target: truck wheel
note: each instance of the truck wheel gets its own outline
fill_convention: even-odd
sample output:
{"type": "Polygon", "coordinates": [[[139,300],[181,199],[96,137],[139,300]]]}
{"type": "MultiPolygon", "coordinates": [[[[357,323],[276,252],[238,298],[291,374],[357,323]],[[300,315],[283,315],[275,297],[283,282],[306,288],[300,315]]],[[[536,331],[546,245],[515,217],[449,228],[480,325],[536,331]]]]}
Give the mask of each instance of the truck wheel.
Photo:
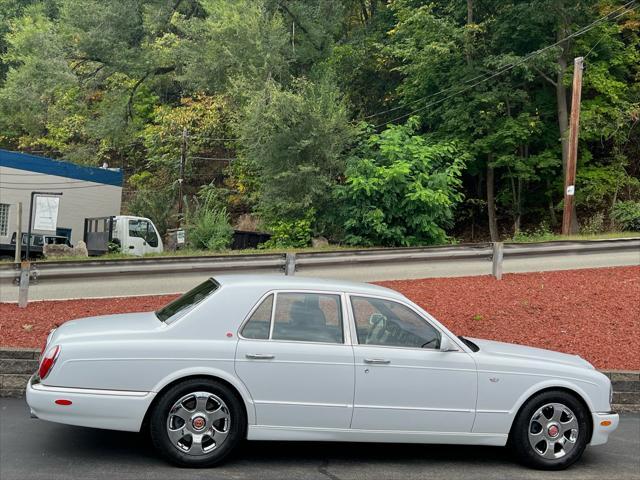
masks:
{"type": "Polygon", "coordinates": [[[246,418],[241,401],[234,392],[224,385],[216,381],[203,379],[193,379],[177,384],[162,395],[152,411],[150,419],[150,432],[152,441],[156,449],[166,458],[174,464],[185,467],[206,467],[213,466],[223,461],[244,437],[246,430],[246,418]]]}
{"type": "Polygon", "coordinates": [[[591,436],[591,429],[588,417],[589,413],[576,397],[564,391],[547,391],[534,396],[527,401],[517,415],[511,430],[509,442],[521,462],[533,468],[548,470],[559,470],[567,468],[581,457],[591,436]]]}

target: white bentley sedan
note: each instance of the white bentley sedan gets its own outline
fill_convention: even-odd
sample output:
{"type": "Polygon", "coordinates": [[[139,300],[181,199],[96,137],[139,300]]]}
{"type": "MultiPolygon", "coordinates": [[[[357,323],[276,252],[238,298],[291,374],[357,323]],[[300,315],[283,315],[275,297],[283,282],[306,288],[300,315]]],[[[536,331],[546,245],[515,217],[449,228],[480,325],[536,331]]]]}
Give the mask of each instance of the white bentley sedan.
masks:
{"type": "Polygon", "coordinates": [[[618,415],[611,412],[611,382],[579,356],[497,342],[457,337],[425,311],[395,291],[371,285],[293,277],[257,276],[221,276],[209,279],[158,311],[71,320],[49,334],[38,370],[27,387],[27,401],[34,415],[41,419],[75,425],[127,431],[148,430],[153,444],[168,459],[181,466],[210,466],[221,462],[241,440],[397,442],[510,446],[522,462],[537,468],[562,469],[578,460],[587,446],[605,443],[618,424],[618,415]]]}

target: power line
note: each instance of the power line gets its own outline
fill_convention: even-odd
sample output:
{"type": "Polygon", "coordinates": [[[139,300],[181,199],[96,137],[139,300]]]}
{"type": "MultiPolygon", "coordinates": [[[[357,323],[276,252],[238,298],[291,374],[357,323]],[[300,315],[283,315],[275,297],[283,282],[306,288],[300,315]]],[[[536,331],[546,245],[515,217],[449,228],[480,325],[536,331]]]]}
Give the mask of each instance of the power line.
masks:
{"type": "MultiPolygon", "coordinates": [[[[442,99],[427,104],[406,114],[399,116],[374,127],[377,128],[396,121],[405,118],[432,106],[434,106],[446,100],[471,89],[478,85],[494,78],[514,68],[527,62],[532,58],[560,45],[568,40],[582,35],[590,30],[605,20],[614,20],[635,9],[638,5],[633,5],[637,0],[632,0],[579,30],[556,42],[543,48],[530,53],[517,62],[506,66],[490,75],[484,74],[479,75],[459,84],[454,85],[432,94],[413,101],[408,104],[409,105],[420,102],[467,84],[477,79],[481,80],[467,87],[465,87],[442,99]],[[609,18],[615,13],[630,6],[634,6],[614,17],[609,18]]],[[[370,118],[394,111],[406,107],[407,105],[402,105],[366,116],[365,119],[370,118]]]]}
{"type": "MultiPolygon", "coordinates": [[[[547,50],[555,47],[570,39],[585,33],[602,21],[606,20],[612,14],[634,3],[636,0],[631,1],[595,21],[591,24],[579,30],[559,41],[542,49],[531,52],[524,57],[520,62],[503,67],[493,74],[482,81],[488,80],[505,72],[510,70],[547,50]]],[[[459,84],[448,87],[435,93],[412,101],[405,105],[398,106],[393,108],[372,114],[364,117],[366,119],[374,117],[400,109],[412,104],[420,102],[444,93],[457,87],[471,82],[486,76],[488,74],[480,74],[459,84]]],[[[634,9],[635,6],[630,9],[612,18],[614,20],[634,9]]]]}

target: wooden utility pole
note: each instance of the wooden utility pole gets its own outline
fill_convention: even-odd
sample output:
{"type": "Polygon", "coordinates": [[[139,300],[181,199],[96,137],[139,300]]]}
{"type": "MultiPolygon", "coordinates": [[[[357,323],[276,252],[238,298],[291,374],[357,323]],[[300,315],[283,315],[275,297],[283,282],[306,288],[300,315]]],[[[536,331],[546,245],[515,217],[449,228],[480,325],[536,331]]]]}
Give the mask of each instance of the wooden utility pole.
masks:
{"type": "Polygon", "coordinates": [[[574,61],[573,88],[572,95],[572,104],[571,108],[569,140],[567,164],[565,173],[564,208],[563,212],[562,231],[562,235],[568,235],[575,232],[577,225],[572,225],[572,210],[574,206],[575,186],[577,155],[581,101],[582,77],[583,77],[584,61],[584,57],[576,57],[574,61]]]}
{"type": "Polygon", "coordinates": [[[179,186],[178,211],[179,220],[182,225],[183,196],[183,192],[184,170],[186,161],[187,149],[187,128],[183,128],[182,137],[181,151],[179,173],[179,180],[178,178],[179,186]]]}

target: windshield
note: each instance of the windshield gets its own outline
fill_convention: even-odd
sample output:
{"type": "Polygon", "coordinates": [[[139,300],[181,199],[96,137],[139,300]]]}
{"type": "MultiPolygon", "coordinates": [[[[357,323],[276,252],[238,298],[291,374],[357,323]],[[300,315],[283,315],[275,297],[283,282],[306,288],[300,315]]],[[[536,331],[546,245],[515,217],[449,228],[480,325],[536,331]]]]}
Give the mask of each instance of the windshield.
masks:
{"type": "Polygon", "coordinates": [[[165,322],[181,312],[185,313],[190,309],[199,303],[218,289],[220,285],[213,279],[208,279],[208,280],[197,286],[161,309],[155,312],[156,316],[160,321],[165,322]]]}

